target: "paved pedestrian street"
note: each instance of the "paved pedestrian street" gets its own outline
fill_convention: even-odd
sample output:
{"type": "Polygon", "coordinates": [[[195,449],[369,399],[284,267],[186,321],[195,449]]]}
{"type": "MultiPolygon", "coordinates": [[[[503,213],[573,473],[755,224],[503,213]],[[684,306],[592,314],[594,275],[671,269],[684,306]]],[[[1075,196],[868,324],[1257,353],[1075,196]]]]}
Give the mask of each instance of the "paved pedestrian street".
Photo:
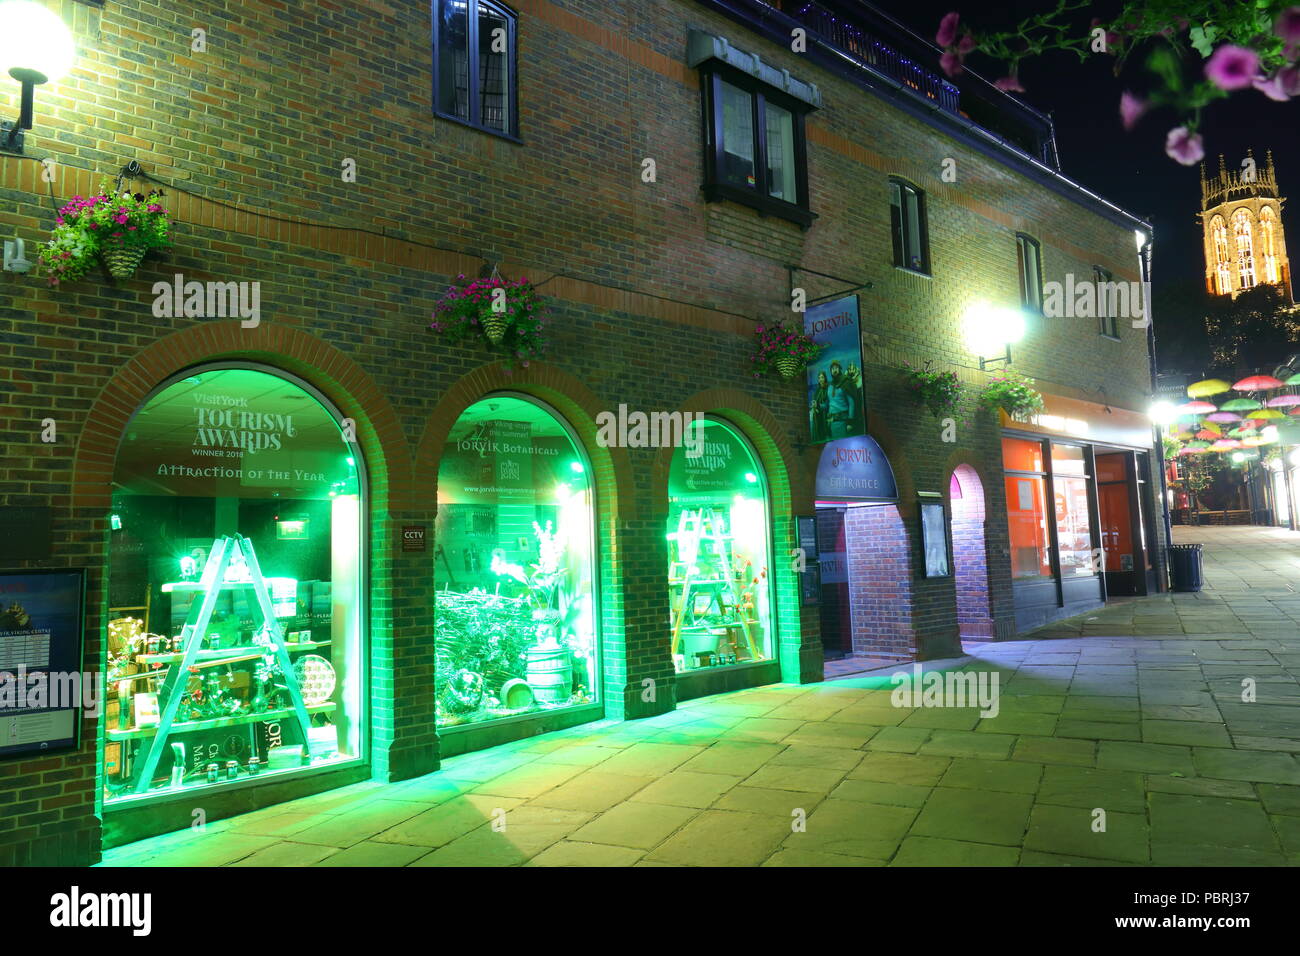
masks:
{"type": "Polygon", "coordinates": [[[978,708],[892,707],[889,671],[808,686],[774,685],[691,702],[648,721],[592,724],[445,761],[439,772],[398,784],[364,783],[109,851],[105,866],[446,866],[471,865],[608,866],[1160,866],[1289,865],[1300,859],[1300,534],[1265,528],[1176,528],[1178,540],[1205,542],[1206,590],[1122,601],[1015,641],[967,644],[969,657],[924,667],[996,674],[1000,692],[997,716],[981,717],[978,708]]]}

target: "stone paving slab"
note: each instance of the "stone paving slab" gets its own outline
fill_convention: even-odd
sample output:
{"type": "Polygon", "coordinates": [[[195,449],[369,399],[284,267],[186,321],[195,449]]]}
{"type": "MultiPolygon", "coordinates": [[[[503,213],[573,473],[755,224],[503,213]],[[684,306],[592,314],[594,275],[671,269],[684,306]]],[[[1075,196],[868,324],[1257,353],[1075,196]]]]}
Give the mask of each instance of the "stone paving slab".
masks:
{"type": "Polygon", "coordinates": [[[1180,529],[1180,539],[1205,542],[1207,584],[1203,592],[1124,600],[1011,641],[968,643],[964,658],[924,666],[999,675],[998,714],[983,718],[975,708],[892,707],[887,669],[820,684],[770,686],[686,702],[673,712],[638,722],[601,721],[446,760],[438,772],[396,784],[369,781],[108,851],[105,866],[1134,866],[1300,866],[1300,536],[1271,528],[1180,529]]]}

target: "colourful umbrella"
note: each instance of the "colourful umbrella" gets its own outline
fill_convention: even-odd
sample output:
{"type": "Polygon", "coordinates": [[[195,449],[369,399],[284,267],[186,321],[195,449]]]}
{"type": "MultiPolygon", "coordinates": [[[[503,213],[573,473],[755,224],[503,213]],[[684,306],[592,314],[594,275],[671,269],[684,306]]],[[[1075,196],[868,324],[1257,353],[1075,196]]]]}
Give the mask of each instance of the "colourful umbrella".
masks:
{"type": "Polygon", "coordinates": [[[1285,418],[1285,413],[1272,408],[1267,408],[1251,412],[1250,415],[1251,420],[1263,420],[1285,418]]]}
{"type": "Polygon", "coordinates": [[[1197,439],[1213,441],[1223,436],[1221,432],[1204,429],[1195,434],[1197,439]]]}
{"type": "Polygon", "coordinates": [[[1244,447],[1257,447],[1269,443],[1269,440],[1259,436],[1253,436],[1241,439],[1241,445],[1244,447]]]}
{"type": "Polygon", "coordinates": [[[1300,385],[1300,371],[1285,380],[1285,384],[1290,385],[1300,385]]]}
{"type": "Polygon", "coordinates": [[[1186,443],[1186,447],[1196,450],[1204,450],[1208,448],[1211,443],[1205,440],[1192,440],[1186,443]]]}
{"type": "Polygon", "coordinates": [[[1210,422],[1236,422],[1241,420],[1242,416],[1230,411],[1217,411],[1206,416],[1206,420],[1210,422]]]}
{"type": "Polygon", "coordinates": [[[1266,406],[1272,408],[1285,408],[1300,405],[1300,395],[1289,394],[1285,394],[1268,399],[1265,403],[1266,406]]]}
{"type": "Polygon", "coordinates": [[[1220,379],[1208,379],[1194,383],[1187,388],[1187,395],[1192,398],[1203,398],[1229,391],[1232,387],[1228,382],[1220,379]]]}
{"type": "Polygon", "coordinates": [[[1300,406],[1290,409],[1288,413],[1290,415],[1300,415],[1300,406]]]}
{"type": "Polygon", "coordinates": [[[1226,402],[1221,407],[1222,410],[1231,411],[1248,411],[1260,408],[1262,404],[1251,399],[1237,398],[1226,402]]]}
{"type": "Polygon", "coordinates": [[[1177,407],[1176,411],[1186,414],[1197,414],[1216,411],[1217,407],[1213,403],[1197,400],[1185,403],[1177,407]]]}
{"type": "Polygon", "coordinates": [[[1234,439],[1220,439],[1211,445],[1209,450],[1213,452],[1219,452],[1236,449],[1242,447],[1242,442],[1234,439]]]}
{"type": "Polygon", "coordinates": [[[1179,456],[1205,453],[1208,449],[1201,447],[1193,447],[1187,446],[1179,449],[1177,453],[1179,456]]]}
{"type": "Polygon", "coordinates": [[[1244,378],[1233,384],[1231,388],[1236,391],[1252,391],[1272,389],[1283,387],[1285,383],[1274,377],[1265,375],[1255,375],[1244,378]]]}
{"type": "Polygon", "coordinates": [[[1227,434],[1232,437],[1241,438],[1253,435],[1257,433],[1256,429],[1251,426],[1244,426],[1232,429],[1227,434]]]}

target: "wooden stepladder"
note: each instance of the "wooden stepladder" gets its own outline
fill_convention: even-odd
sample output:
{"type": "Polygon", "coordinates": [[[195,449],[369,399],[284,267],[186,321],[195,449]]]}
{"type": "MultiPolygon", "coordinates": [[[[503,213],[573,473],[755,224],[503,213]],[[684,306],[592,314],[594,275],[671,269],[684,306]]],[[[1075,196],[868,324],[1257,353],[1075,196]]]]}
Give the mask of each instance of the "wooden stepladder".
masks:
{"type": "MultiPolygon", "coordinates": [[[[133,792],[140,794],[148,792],[154,772],[172,734],[180,704],[186,696],[193,666],[201,659],[205,665],[231,659],[246,659],[252,654],[274,657],[280,668],[302,736],[302,762],[309,765],[311,758],[308,713],[288,654],[282,629],[274,614],[273,603],[264,579],[251,540],[239,534],[215,538],[199,581],[168,586],[172,592],[192,591],[202,595],[201,599],[192,601],[181,634],[182,644],[181,661],[170,665],[160,690],[159,723],[144,760],[139,766],[133,792]],[[252,589],[262,620],[258,630],[266,636],[263,643],[230,647],[227,654],[214,657],[212,651],[202,652],[202,643],[221,592],[236,589],[252,589]],[[241,557],[248,571],[248,580],[225,580],[237,556],[241,557]]],[[[244,724],[266,718],[255,712],[234,719],[244,724]]]]}
{"type": "MultiPolygon", "coordinates": [[[[724,593],[729,596],[753,659],[758,660],[760,655],[748,621],[741,608],[732,565],[731,540],[721,520],[710,507],[693,511],[688,509],[681,512],[678,530],[668,536],[677,543],[678,561],[685,565],[681,585],[681,599],[674,618],[670,653],[676,656],[688,612],[693,619],[693,591],[711,594],[711,605],[720,608],[719,595],[724,593]],[[715,566],[712,577],[699,577],[699,560],[709,558],[715,566]]],[[[733,623],[705,626],[711,629],[734,627],[733,623]]]]}

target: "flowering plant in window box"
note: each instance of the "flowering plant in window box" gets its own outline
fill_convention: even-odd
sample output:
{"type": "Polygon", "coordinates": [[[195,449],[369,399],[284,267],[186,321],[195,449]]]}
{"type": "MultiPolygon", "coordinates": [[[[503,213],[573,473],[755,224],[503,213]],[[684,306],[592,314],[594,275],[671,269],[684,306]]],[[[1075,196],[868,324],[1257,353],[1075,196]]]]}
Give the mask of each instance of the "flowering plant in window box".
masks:
{"type": "Polygon", "coordinates": [[[88,198],[76,196],[59,210],[50,240],[40,250],[40,258],[51,286],[82,278],[96,262],[102,262],[112,279],[123,280],[133,275],[147,252],[170,246],[170,219],[159,201],[161,192],[110,194],[108,184],[103,183],[99,193],[88,198]]]}
{"type": "Polygon", "coordinates": [[[781,323],[775,323],[768,325],[759,324],[755,331],[757,342],[751,361],[755,378],[770,375],[774,370],[786,379],[790,379],[807,367],[810,361],[823,350],[824,346],[818,344],[800,329],[787,326],[781,323]]]}
{"type": "Polygon", "coordinates": [[[982,390],[979,397],[980,404],[991,411],[1001,407],[1011,417],[1030,415],[1043,411],[1045,407],[1042,395],[1034,387],[1034,380],[1023,375],[1012,369],[999,369],[988,384],[982,390]]]}
{"type": "MultiPolygon", "coordinates": [[[[530,361],[543,353],[545,345],[543,329],[547,322],[547,309],[532,283],[526,278],[508,282],[494,270],[491,277],[475,279],[467,285],[451,285],[435,307],[430,328],[456,342],[480,337],[505,355],[508,368],[517,362],[527,367],[530,361]]],[[[464,274],[457,277],[463,282],[464,274]]]]}
{"type": "Polygon", "coordinates": [[[909,393],[916,402],[925,406],[937,419],[951,413],[956,409],[962,393],[962,387],[955,372],[948,370],[943,371],[935,370],[931,361],[927,360],[921,369],[905,362],[904,380],[909,393]]]}

